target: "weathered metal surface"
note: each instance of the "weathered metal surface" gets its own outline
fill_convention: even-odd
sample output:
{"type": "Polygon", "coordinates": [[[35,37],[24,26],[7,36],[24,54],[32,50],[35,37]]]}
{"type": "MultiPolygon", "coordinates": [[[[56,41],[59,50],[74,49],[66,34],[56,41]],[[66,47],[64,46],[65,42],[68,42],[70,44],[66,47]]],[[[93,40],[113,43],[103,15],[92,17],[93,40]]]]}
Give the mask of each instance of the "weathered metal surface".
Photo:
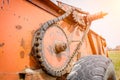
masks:
{"type": "Polygon", "coordinates": [[[69,60],[70,54],[69,46],[67,37],[64,31],[59,27],[57,26],[59,25],[50,25],[52,26],[48,26],[45,30],[41,29],[44,28],[45,27],[41,27],[41,28],[39,31],[38,29],[35,35],[34,42],[33,41],[34,47],[33,45],[34,50],[33,54],[36,59],[41,63],[40,65],[45,68],[42,69],[44,70],[48,73],[54,76],[62,76],[60,75],[64,74],[63,70],[66,66],[69,60]]]}
{"type": "MultiPolygon", "coordinates": [[[[33,61],[34,60],[31,60],[30,56],[32,45],[33,31],[34,31],[39,28],[39,25],[55,17],[55,16],[52,15],[43,10],[40,9],[26,1],[22,0],[10,0],[9,3],[10,4],[7,4],[7,0],[4,0],[5,4],[4,2],[4,5],[0,5],[0,7],[3,7],[2,9],[0,8],[0,79],[3,80],[19,80],[19,77],[17,73],[21,72],[23,70],[27,67],[29,67],[35,69],[36,67],[36,66],[33,61]],[[45,15],[47,16],[44,16],[45,15]]],[[[3,1],[3,0],[0,0],[0,4],[3,1]]],[[[44,76],[44,73],[40,73],[43,74],[44,76]]]]}
{"type": "MultiPolygon", "coordinates": [[[[66,35],[63,30],[56,25],[56,27],[55,29],[53,26],[55,25],[51,25],[57,23],[59,21],[64,19],[76,11],[75,9],[71,9],[69,10],[64,14],[63,15],[52,20],[48,21],[42,25],[40,29],[37,30],[34,36],[33,45],[33,55],[38,62],[42,64],[39,64],[43,67],[43,71],[44,70],[48,73],[53,76],[61,76],[65,74],[67,70],[66,69],[70,66],[68,65],[73,66],[69,63],[71,63],[73,58],[78,54],[78,51],[81,47],[90,29],[90,25],[92,21],[100,18],[104,16],[104,14],[100,13],[102,14],[91,15],[89,14],[82,16],[82,13],[80,18],[80,15],[76,14],[73,14],[74,18],[75,16],[74,15],[78,15],[77,16],[79,20],[76,20],[76,21],[80,26],[81,28],[81,26],[85,27],[84,32],[83,30],[83,34],[79,40],[77,45],[71,56],[68,56],[69,53],[66,53],[64,52],[65,50],[69,45],[68,44],[68,39],[66,44],[66,42],[64,42],[63,35],[62,34],[60,35],[60,32],[56,29],[57,27],[58,28],[62,31],[63,31],[64,35],[66,35]],[[63,61],[65,61],[61,63],[63,64],[64,63],[64,65],[63,65],[62,66],[60,61],[62,61],[62,60],[59,60],[57,55],[59,55],[63,54],[63,51],[67,57],[68,58],[63,58],[63,61]],[[49,38],[50,40],[49,43],[47,39],[48,39],[49,38]],[[54,61],[54,62],[49,60],[53,59],[54,61]],[[50,36],[53,34],[55,36],[50,36]],[[52,28],[54,29],[51,30],[51,28],[52,28]],[[49,31],[50,28],[51,31],[49,31]],[[62,38],[61,36],[62,35],[63,37],[62,38]],[[57,60],[59,61],[57,62],[56,62],[57,60]],[[43,41],[46,40],[47,40],[47,41],[43,41]],[[84,26],[83,24],[84,22],[84,26]],[[67,60],[64,60],[65,59],[67,60]],[[58,66],[60,67],[57,67],[58,66]]],[[[98,49],[101,54],[101,48],[100,47],[99,49],[98,49]]],[[[99,44],[98,42],[98,46],[100,46],[99,44]]],[[[67,39],[67,36],[66,37],[67,39]]]]}
{"type": "MultiPolygon", "coordinates": [[[[48,0],[44,0],[46,1],[50,4],[48,5],[50,6],[46,5],[46,2],[39,0],[32,0],[39,4],[36,4],[42,7],[42,8],[36,6],[26,1],[23,0],[2,0],[0,1],[3,5],[1,5],[0,6],[0,22],[1,20],[0,29],[0,79],[3,80],[19,80],[19,73],[27,68],[35,69],[42,68],[40,65],[40,68],[37,62],[36,64],[36,60],[32,59],[30,54],[32,49],[33,44],[32,43],[34,34],[36,30],[42,28],[39,26],[49,20],[61,15],[61,12],[59,15],[59,8],[55,8],[56,6],[51,5],[50,1],[48,0]],[[4,1],[4,4],[3,4],[3,1],[4,1]]],[[[105,40],[94,32],[90,30],[88,34],[83,42],[83,44],[79,50],[77,51],[77,55],[72,59],[69,65],[69,68],[65,70],[68,73],[70,69],[70,65],[71,67],[81,56],[85,56],[95,54],[107,55],[106,51],[105,50],[106,45],[105,44],[105,40]]],[[[69,56],[73,56],[72,55],[80,39],[84,33],[83,32],[79,30],[81,26],[80,25],[76,25],[76,23],[69,23],[66,21],[60,21],[58,23],[60,27],[65,33],[68,39],[69,45],[69,56]]],[[[38,74],[40,80],[52,80],[57,78],[53,77],[52,77],[47,74],[43,71],[38,72],[40,73],[29,75],[31,76],[26,76],[26,78],[27,80],[32,79],[33,75],[34,76],[34,80],[38,74]]],[[[54,64],[57,65],[57,69],[59,67],[57,62],[59,61],[57,60],[52,62],[50,58],[48,57],[52,57],[49,53],[50,56],[46,56],[49,54],[47,54],[44,56],[47,57],[47,61],[54,65],[54,64]]],[[[55,22],[61,20],[65,18],[65,15],[69,15],[71,13],[67,13],[61,17],[57,17],[59,18],[57,19],[52,20],[55,22]]],[[[55,42],[51,40],[50,41],[51,37],[48,38],[44,38],[46,39],[43,41],[48,41],[48,44],[46,44],[46,42],[43,43],[46,45],[51,45],[50,43],[55,42]]],[[[57,49],[55,50],[59,53],[57,54],[54,55],[60,55],[62,54],[58,52],[66,51],[68,47],[67,45],[67,48],[61,49],[57,49]]],[[[62,60],[60,60],[61,62],[60,66],[62,66],[64,62],[63,60],[68,60],[65,58],[63,58],[67,54],[63,55],[62,56],[62,60]]],[[[64,46],[60,41],[60,47],[57,43],[53,45],[57,48],[64,46]]],[[[51,34],[54,35],[58,40],[59,38],[55,35],[58,35],[58,33],[56,34],[51,34]]],[[[65,39],[65,36],[60,36],[63,37],[59,40],[65,39]]],[[[59,33],[59,28],[56,28],[55,27],[56,31],[58,30],[59,33]]],[[[47,53],[48,53],[47,48],[44,48],[47,53]]],[[[50,21],[48,23],[50,24],[54,22],[50,21]]],[[[47,37],[50,36],[50,34],[47,34],[47,37]]],[[[49,31],[52,33],[52,30],[49,31]]],[[[45,30],[46,30],[45,26],[44,29],[45,30]]],[[[66,42],[62,42],[65,43],[66,45],[66,42]]],[[[62,14],[64,12],[63,10],[62,14]]],[[[52,58],[56,59],[55,58],[55,57],[52,58]]],[[[67,40],[62,40],[65,41],[67,40]]]]}

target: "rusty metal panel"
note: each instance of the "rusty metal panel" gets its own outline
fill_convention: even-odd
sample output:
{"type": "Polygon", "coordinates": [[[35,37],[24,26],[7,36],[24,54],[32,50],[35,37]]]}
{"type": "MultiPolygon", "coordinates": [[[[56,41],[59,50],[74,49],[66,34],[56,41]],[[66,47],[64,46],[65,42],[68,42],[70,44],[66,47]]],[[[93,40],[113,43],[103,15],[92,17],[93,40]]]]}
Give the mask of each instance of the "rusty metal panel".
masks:
{"type": "MultiPolygon", "coordinates": [[[[57,12],[58,8],[56,8],[56,11],[52,9],[48,8],[49,7],[41,2],[43,1],[33,0],[40,5],[44,8],[44,9],[37,7],[34,5],[30,3],[25,0],[1,0],[0,3],[2,3],[2,5],[0,5],[0,46],[0,79],[3,80],[18,80],[19,78],[19,73],[25,69],[28,68],[36,69],[38,65],[30,55],[32,48],[32,43],[34,34],[37,29],[45,22],[54,18],[59,15],[57,12]],[[52,15],[50,12],[52,11],[52,15]],[[54,12],[55,14],[54,16],[53,14],[54,12]],[[48,10],[48,11],[45,10],[49,9],[48,10]]],[[[84,42],[82,46],[78,52],[79,54],[75,56],[75,57],[72,64],[78,59],[82,56],[85,56],[95,54],[103,54],[107,55],[107,53],[105,51],[105,40],[98,35],[97,36],[94,32],[90,31],[84,42]]],[[[72,55],[80,39],[83,34],[83,32],[78,29],[79,25],[73,24],[74,23],[69,23],[65,21],[61,21],[57,24],[64,30],[69,41],[70,49],[70,55],[72,55]]],[[[43,72],[42,72],[38,75],[40,76],[39,78],[43,80],[47,79],[52,80],[55,78],[51,77],[45,73],[43,72]]],[[[27,75],[27,80],[28,80],[34,76],[35,79],[36,74],[34,75],[35,74],[31,75],[27,75]]]]}
{"type": "Polygon", "coordinates": [[[91,33],[92,38],[94,45],[96,53],[94,54],[98,54],[99,53],[98,49],[97,36],[96,35],[91,33]]]}
{"type": "MultiPolygon", "coordinates": [[[[7,0],[2,0],[1,0],[0,3],[2,3],[4,4],[0,6],[0,22],[1,20],[0,27],[0,76],[3,77],[5,72],[7,74],[5,76],[11,73],[15,73],[15,74],[20,72],[25,69],[25,68],[30,67],[34,68],[35,66],[32,62],[30,58],[30,56],[32,41],[33,35],[36,29],[38,29],[42,23],[43,24],[46,21],[51,19],[55,17],[55,16],[52,15],[41,9],[37,8],[35,7],[37,6],[32,5],[26,1],[24,0],[10,0],[8,5],[7,0]],[[3,1],[5,2],[3,3],[2,1],[3,1]]],[[[12,80],[16,80],[16,77],[11,77],[11,79],[12,80]]],[[[2,80],[8,80],[6,79],[2,78],[4,79],[2,80]]],[[[8,76],[9,80],[10,80],[10,79],[8,76]]]]}
{"type": "Polygon", "coordinates": [[[90,30],[88,35],[90,43],[93,53],[91,54],[97,54],[102,55],[103,53],[103,55],[107,52],[104,52],[106,45],[105,46],[103,42],[105,42],[105,39],[104,39],[100,36],[94,32],[90,30]]]}
{"type": "Polygon", "coordinates": [[[89,30],[88,37],[92,51],[92,54],[96,54],[96,51],[94,42],[92,38],[91,31],[90,32],[89,30]]]}

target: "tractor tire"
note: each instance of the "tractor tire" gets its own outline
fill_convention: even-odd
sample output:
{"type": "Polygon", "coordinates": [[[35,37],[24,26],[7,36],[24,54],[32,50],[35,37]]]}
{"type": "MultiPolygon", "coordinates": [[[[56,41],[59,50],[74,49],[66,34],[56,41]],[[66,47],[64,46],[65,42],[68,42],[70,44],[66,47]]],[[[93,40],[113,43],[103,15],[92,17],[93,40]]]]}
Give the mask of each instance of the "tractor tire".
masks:
{"type": "Polygon", "coordinates": [[[80,58],[75,64],[72,69],[70,73],[67,77],[67,80],[116,80],[114,68],[112,63],[110,59],[106,57],[99,55],[91,55],[93,56],[88,56],[80,58]]]}

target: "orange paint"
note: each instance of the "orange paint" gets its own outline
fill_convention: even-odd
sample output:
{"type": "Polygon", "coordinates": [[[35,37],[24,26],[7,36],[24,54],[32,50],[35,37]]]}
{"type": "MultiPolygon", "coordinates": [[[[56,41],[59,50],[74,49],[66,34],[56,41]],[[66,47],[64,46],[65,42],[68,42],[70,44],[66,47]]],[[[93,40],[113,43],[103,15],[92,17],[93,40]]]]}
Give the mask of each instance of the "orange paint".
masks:
{"type": "MultiPolygon", "coordinates": [[[[30,56],[31,51],[32,47],[32,41],[34,33],[43,23],[56,17],[56,16],[60,16],[62,14],[57,13],[58,8],[54,8],[54,7],[49,0],[48,2],[51,6],[52,7],[47,6],[43,1],[36,0],[44,9],[40,8],[39,8],[25,0],[9,0],[9,4],[6,0],[1,0],[0,3],[2,3],[2,1],[6,1],[5,2],[4,4],[0,6],[1,7],[0,10],[0,79],[3,80],[18,80],[19,76],[18,73],[22,71],[26,68],[31,68],[35,69],[36,68],[36,64],[32,58],[30,56]],[[54,13],[56,15],[52,15],[50,12],[54,13]],[[49,10],[48,11],[48,12],[43,9],[49,10]]],[[[73,26],[72,22],[71,24],[67,23],[69,22],[63,21],[59,23],[60,25],[66,33],[69,40],[72,39],[79,40],[81,36],[81,32],[77,30],[75,32],[74,28],[71,32],[69,29],[71,28],[68,26],[73,26]]],[[[93,53],[93,45],[90,44],[89,37],[86,37],[86,39],[81,49],[79,50],[82,54],[78,58],[82,56],[92,55],[93,53]]],[[[90,31],[89,34],[91,34],[91,37],[94,43],[94,49],[99,55],[98,43],[100,43],[99,45],[104,48],[101,42],[105,41],[104,39],[92,31],[90,31]],[[100,40],[98,42],[97,38],[97,36],[100,40]]],[[[75,48],[76,44],[76,42],[72,42],[70,45],[70,55],[72,54],[75,48]]],[[[39,78],[43,79],[41,78],[45,79],[47,77],[45,76],[39,78]]],[[[101,54],[103,54],[104,50],[103,51],[101,47],[101,54]]],[[[45,73],[41,73],[40,76],[44,75],[46,75],[45,73]]],[[[55,64],[54,62],[53,64],[55,64]]]]}

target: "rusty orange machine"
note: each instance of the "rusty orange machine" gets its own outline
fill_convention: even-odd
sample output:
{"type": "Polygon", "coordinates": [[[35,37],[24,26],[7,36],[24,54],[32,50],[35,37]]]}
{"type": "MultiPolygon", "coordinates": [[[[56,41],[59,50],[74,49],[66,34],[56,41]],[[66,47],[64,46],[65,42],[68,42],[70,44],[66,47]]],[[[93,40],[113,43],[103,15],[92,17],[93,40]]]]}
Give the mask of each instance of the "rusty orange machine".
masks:
{"type": "Polygon", "coordinates": [[[96,14],[91,15],[87,12],[81,10],[81,9],[59,2],[59,6],[56,5],[49,0],[0,0],[0,80],[57,80],[55,79],[61,80],[66,79],[66,75],[70,73],[71,69],[76,61],[77,61],[82,57],[92,55],[101,55],[106,56],[108,55],[106,49],[106,42],[104,38],[103,38],[93,31],[89,29],[91,22],[102,17],[107,14],[101,12],[96,14]]]}

